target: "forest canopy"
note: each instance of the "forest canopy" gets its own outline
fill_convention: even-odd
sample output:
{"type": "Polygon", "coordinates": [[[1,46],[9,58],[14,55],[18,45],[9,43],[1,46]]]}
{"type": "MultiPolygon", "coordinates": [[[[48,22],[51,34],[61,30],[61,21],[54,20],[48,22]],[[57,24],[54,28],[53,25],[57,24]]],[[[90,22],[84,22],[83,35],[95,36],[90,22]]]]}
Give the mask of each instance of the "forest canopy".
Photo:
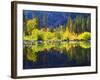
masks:
{"type": "Polygon", "coordinates": [[[45,24],[41,27],[39,26],[40,22],[39,17],[35,15],[35,17],[33,17],[30,19],[24,19],[23,22],[24,20],[23,32],[24,36],[24,40],[30,40],[39,41],[37,40],[45,41],[49,40],[54,41],[58,40],[62,41],[77,40],[77,41],[82,40],[90,40],[91,38],[91,18],[90,16],[76,15],[74,19],[70,16],[70,15],[65,18],[67,18],[65,23],[64,24],[60,24],[58,23],[59,25],[55,27],[51,26],[53,27],[50,27],[47,25],[49,20],[48,21],[48,16],[49,15],[45,14],[43,16],[42,23],[45,24]]]}

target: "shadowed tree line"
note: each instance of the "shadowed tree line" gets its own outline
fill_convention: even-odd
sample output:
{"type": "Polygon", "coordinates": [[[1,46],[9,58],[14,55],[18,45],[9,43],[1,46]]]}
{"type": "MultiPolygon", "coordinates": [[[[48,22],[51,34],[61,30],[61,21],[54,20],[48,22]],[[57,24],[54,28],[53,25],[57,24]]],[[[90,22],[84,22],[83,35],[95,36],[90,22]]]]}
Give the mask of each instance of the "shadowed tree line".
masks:
{"type": "Polygon", "coordinates": [[[75,16],[77,17],[73,20],[72,21],[71,17],[68,17],[67,25],[68,29],[70,32],[79,33],[86,32],[90,32],[91,29],[90,28],[91,24],[90,26],[91,22],[89,21],[91,20],[89,15],[88,17],[82,16],[75,16]]]}

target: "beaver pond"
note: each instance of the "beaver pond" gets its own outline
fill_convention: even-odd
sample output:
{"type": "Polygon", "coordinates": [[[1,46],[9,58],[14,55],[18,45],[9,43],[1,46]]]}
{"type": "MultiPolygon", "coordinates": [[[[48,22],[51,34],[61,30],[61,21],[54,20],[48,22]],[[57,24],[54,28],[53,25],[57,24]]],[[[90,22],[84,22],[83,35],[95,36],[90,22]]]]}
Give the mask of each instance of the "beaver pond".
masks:
{"type": "Polygon", "coordinates": [[[29,69],[44,68],[48,68],[63,67],[73,67],[86,66],[90,66],[91,64],[91,46],[90,41],[65,41],[59,42],[61,41],[55,42],[46,42],[36,41],[31,44],[25,44],[24,42],[23,48],[24,46],[23,51],[23,69],[29,69]]]}

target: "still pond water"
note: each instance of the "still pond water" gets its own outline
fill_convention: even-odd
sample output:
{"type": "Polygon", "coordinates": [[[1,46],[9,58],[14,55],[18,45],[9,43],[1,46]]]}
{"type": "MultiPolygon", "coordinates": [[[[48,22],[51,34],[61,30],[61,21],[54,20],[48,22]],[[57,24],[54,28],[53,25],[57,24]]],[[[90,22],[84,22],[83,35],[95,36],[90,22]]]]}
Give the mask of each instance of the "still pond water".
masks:
{"type": "Polygon", "coordinates": [[[25,45],[27,44],[22,45],[24,46],[23,53],[23,69],[28,69],[49,68],[64,67],[71,67],[86,66],[90,66],[91,64],[91,45],[89,41],[81,41],[79,42],[73,41],[69,42],[57,42],[53,43],[43,42],[35,42],[32,44],[31,45],[29,44],[25,45]]]}

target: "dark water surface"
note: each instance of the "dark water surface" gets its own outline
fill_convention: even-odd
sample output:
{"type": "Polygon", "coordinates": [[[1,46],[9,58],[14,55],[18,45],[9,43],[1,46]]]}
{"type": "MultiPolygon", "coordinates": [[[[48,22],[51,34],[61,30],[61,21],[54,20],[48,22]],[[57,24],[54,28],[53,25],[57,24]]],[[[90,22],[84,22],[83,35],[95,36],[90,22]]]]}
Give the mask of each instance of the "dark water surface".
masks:
{"type": "Polygon", "coordinates": [[[44,42],[40,43],[38,42],[33,43],[35,44],[29,45],[24,45],[23,54],[23,69],[29,69],[44,68],[48,68],[63,67],[73,67],[77,66],[75,67],[82,66],[90,66],[91,64],[91,51],[90,42],[66,42],[48,43],[44,42]]]}

